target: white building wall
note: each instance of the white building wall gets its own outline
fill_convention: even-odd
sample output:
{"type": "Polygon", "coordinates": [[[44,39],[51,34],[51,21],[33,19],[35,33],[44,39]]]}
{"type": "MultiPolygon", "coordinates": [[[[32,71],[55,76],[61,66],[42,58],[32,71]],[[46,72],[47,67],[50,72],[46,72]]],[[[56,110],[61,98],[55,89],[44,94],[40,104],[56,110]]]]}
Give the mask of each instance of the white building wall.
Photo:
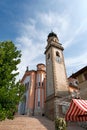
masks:
{"type": "Polygon", "coordinates": [[[24,84],[30,81],[30,76],[27,76],[24,81],[23,84],[24,84]]]}
{"type": "Polygon", "coordinates": [[[23,84],[26,85],[24,84],[29,83],[28,89],[25,94],[26,96],[26,101],[25,106],[26,104],[25,108],[25,111],[27,114],[28,110],[28,106],[29,100],[29,96],[30,84],[30,76],[27,76],[24,81],[23,84]]]}

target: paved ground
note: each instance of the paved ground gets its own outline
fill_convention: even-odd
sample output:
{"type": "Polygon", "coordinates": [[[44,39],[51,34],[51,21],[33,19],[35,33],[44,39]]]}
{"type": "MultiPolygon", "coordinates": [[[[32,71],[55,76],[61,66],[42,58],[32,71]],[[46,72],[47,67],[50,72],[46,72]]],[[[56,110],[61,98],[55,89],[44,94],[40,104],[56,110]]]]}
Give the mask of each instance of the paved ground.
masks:
{"type": "MultiPolygon", "coordinates": [[[[32,117],[22,116],[18,116],[13,119],[15,120],[7,120],[7,119],[4,121],[0,122],[0,130],[55,130],[54,124],[55,123],[51,121],[44,117],[32,117]]],[[[86,130],[80,127],[75,124],[70,124],[67,129],[68,130],[86,130]]]]}
{"type": "Polygon", "coordinates": [[[86,129],[81,127],[76,123],[69,123],[68,126],[67,130],[84,130],[86,129]]]}

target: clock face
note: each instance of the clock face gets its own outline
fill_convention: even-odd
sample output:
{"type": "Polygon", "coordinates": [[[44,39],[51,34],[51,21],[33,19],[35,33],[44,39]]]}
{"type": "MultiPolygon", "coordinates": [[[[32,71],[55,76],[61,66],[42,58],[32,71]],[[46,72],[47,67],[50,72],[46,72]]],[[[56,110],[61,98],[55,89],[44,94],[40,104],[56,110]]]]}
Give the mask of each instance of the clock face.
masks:
{"type": "Polygon", "coordinates": [[[61,62],[61,58],[58,56],[56,56],[56,60],[59,64],[61,62]]]}

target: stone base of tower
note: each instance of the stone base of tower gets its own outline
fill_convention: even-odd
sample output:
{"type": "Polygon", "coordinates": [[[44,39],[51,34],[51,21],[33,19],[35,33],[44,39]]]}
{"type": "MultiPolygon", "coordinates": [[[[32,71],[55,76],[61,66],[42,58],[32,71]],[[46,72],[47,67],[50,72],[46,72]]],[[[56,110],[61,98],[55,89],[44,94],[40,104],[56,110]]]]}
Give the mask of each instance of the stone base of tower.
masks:
{"type": "Polygon", "coordinates": [[[59,98],[55,96],[54,98],[50,98],[46,100],[45,107],[45,113],[46,117],[47,117],[51,120],[53,120],[57,117],[65,117],[65,114],[70,104],[67,98],[65,101],[63,96],[63,98],[59,98]]]}
{"type": "Polygon", "coordinates": [[[53,120],[54,120],[54,116],[55,118],[54,113],[54,101],[55,101],[53,97],[52,99],[46,100],[45,105],[45,116],[50,119],[53,120]]]}

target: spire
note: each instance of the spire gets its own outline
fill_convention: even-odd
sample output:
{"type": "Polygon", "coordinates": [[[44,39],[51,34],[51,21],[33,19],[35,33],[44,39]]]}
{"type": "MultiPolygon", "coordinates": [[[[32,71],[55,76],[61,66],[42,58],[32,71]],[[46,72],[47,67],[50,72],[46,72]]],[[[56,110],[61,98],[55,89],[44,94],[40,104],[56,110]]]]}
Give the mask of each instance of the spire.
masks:
{"type": "Polygon", "coordinates": [[[55,34],[52,30],[50,34],[49,32],[48,38],[53,37],[53,36],[57,38],[58,38],[56,34],[55,34]]]}
{"type": "Polygon", "coordinates": [[[26,72],[29,71],[28,65],[26,68],[26,72]]]}

